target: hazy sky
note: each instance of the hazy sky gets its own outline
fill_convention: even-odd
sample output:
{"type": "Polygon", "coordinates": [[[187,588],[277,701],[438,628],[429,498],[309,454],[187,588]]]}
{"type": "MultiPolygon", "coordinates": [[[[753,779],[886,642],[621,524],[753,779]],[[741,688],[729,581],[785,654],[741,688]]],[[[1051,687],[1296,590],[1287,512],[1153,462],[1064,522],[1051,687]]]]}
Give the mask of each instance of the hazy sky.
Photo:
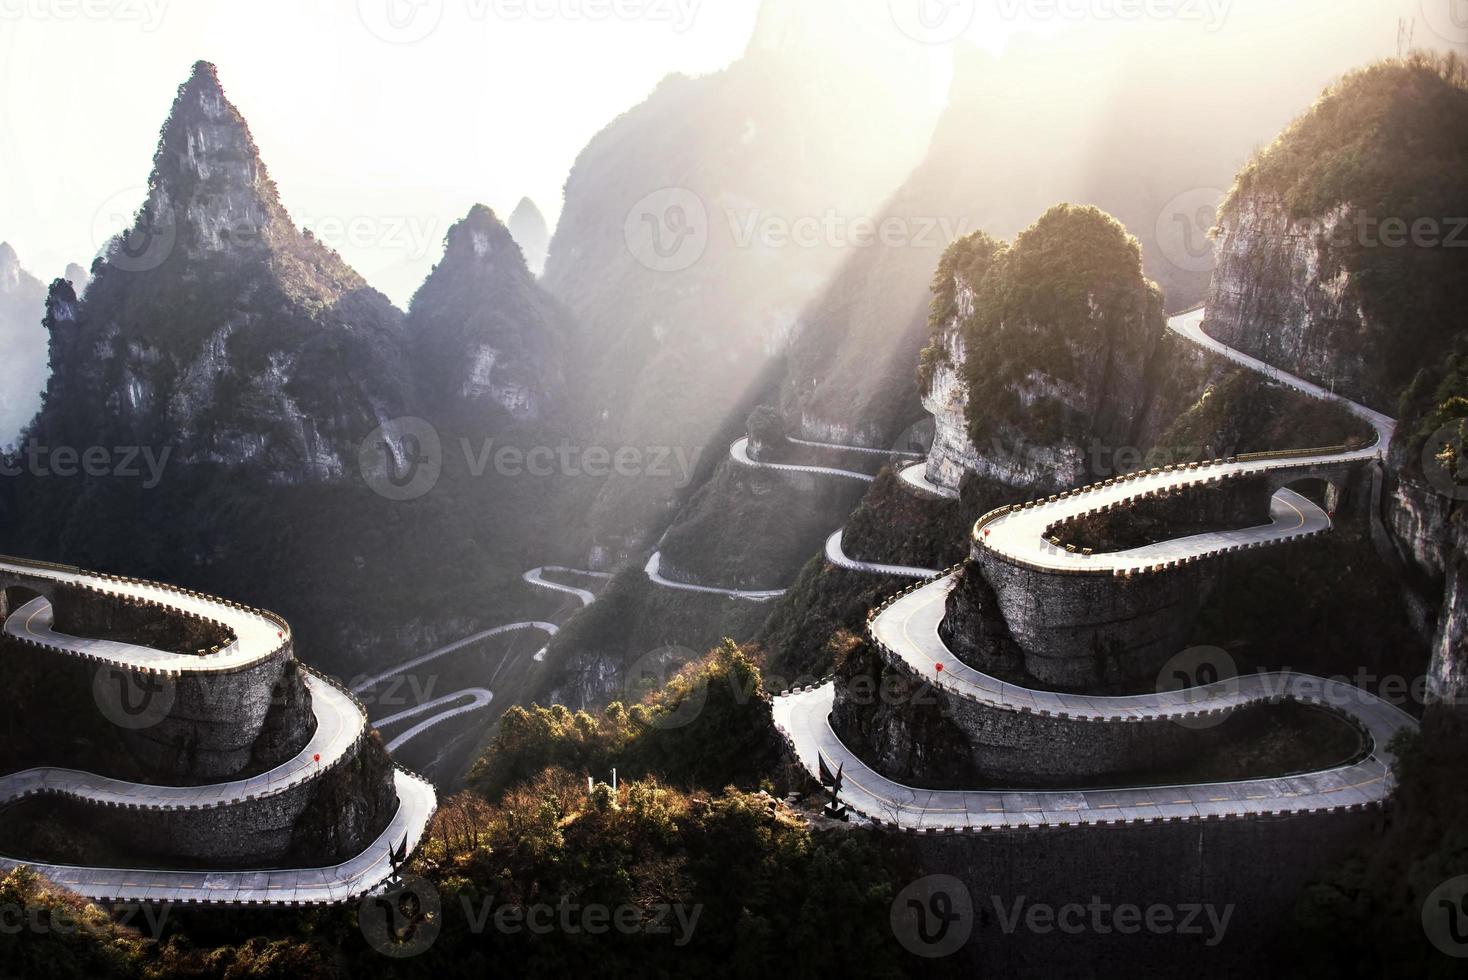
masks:
{"type": "MultiPolygon", "coordinates": [[[[195,59],[213,60],[229,96],[243,111],[293,218],[318,232],[393,300],[404,303],[438,256],[446,227],[480,201],[507,217],[521,196],[532,196],[554,224],[564,182],[577,154],[595,132],[643,99],[668,72],[704,73],[722,68],[742,52],[754,26],[759,0],[171,0],[0,0],[0,161],[0,239],[12,242],[28,270],[49,281],[70,261],[87,263],[109,236],[123,227],[141,202],[160,124],[195,59]]],[[[1381,54],[1391,51],[1390,26],[1398,3],[1438,11],[1426,19],[1452,25],[1447,0],[1104,0],[869,0],[887,27],[929,43],[940,61],[943,43],[958,35],[996,51],[1015,30],[1078,30],[1097,19],[1130,27],[1127,11],[1171,3],[1183,38],[1225,31],[1240,35],[1307,7],[1322,17],[1369,9],[1381,22],[1381,54]]]]}

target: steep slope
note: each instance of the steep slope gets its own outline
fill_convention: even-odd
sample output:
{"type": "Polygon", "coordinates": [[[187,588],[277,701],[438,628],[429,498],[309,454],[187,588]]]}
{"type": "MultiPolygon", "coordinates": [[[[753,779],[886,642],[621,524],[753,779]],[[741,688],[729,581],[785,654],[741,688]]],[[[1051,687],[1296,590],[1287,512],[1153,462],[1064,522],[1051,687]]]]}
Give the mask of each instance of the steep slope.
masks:
{"type": "MultiPolygon", "coordinates": [[[[781,348],[800,310],[836,266],[853,221],[870,215],[914,163],[927,136],[924,51],[893,37],[883,3],[842,4],[832,0],[767,0],[746,55],[722,72],[700,78],[670,77],[645,101],[601,132],[583,151],[566,185],[565,208],[553,240],[544,282],[581,320],[585,338],[571,373],[581,427],[589,440],[604,445],[704,447],[745,397],[770,356],[781,348]],[[792,232],[797,223],[816,234],[798,245],[792,232]],[[873,27],[878,7],[885,27],[873,27]]],[[[610,478],[591,502],[577,501],[573,509],[590,514],[588,549],[603,561],[629,556],[644,547],[672,515],[682,490],[670,479],[643,473],[610,478]]]]}
{"type": "Polygon", "coordinates": [[[16,440],[23,426],[30,422],[40,404],[40,394],[46,385],[47,361],[45,333],[41,326],[46,292],[42,283],[23,269],[13,248],[7,243],[0,243],[0,348],[5,354],[0,360],[0,446],[7,446],[16,440]]]}
{"type": "Polygon", "coordinates": [[[517,242],[489,208],[477,206],[447,233],[445,255],[413,298],[407,320],[426,397],[439,412],[450,412],[484,422],[498,415],[519,421],[541,420],[564,396],[563,366],[567,315],[536,283],[517,242]]]}
{"type": "Polygon", "coordinates": [[[1288,121],[1289,106],[1309,100],[1323,83],[1352,64],[1364,42],[1351,36],[1330,45],[1307,43],[1287,19],[1252,41],[1257,55],[1247,73],[1240,73],[1233,33],[1202,33],[1182,25],[1107,32],[1070,31],[1043,40],[1018,38],[1000,55],[960,53],[946,108],[924,160],[881,211],[881,222],[903,232],[854,251],[817,300],[802,312],[790,349],[791,367],[779,403],[793,426],[812,438],[883,446],[921,414],[911,382],[913,362],[927,341],[928,285],[943,250],[958,238],[979,230],[1010,240],[1057,200],[1093,205],[1116,217],[1141,243],[1144,273],[1161,286],[1169,312],[1186,309],[1203,299],[1215,264],[1208,233],[1216,207],[1246,156],[1288,121]]]}
{"type": "MultiPolygon", "coordinates": [[[[1466,873],[1463,748],[1468,742],[1468,652],[1468,595],[1464,589],[1465,440],[1468,436],[1468,345],[1462,317],[1468,257],[1447,244],[1446,217],[1468,212],[1468,75],[1460,58],[1415,56],[1372,65],[1339,81],[1241,171],[1216,230],[1220,264],[1212,285],[1207,328],[1223,340],[1401,416],[1397,436],[1370,488],[1370,532],[1385,584],[1359,601],[1372,617],[1368,639],[1403,661],[1403,650],[1427,660],[1424,705],[1422,734],[1401,744],[1397,802],[1384,832],[1353,858],[1325,871],[1300,900],[1292,934],[1281,943],[1293,972],[1311,976],[1451,975],[1454,969],[1425,941],[1449,922],[1436,898],[1457,896],[1449,884],[1466,873]],[[1383,638],[1383,625],[1399,612],[1393,591],[1400,591],[1415,637],[1396,643],[1383,638]]],[[[1333,564],[1327,591],[1340,591],[1353,572],[1333,564]]],[[[1421,678],[1423,671],[1415,665],[1372,672],[1421,678]]]]}
{"type": "Polygon", "coordinates": [[[1389,410],[1420,368],[1446,355],[1462,328],[1461,312],[1468,301],[1468,227],[1458,215],[1468,214],[1468,187],[1461,176],[1468,159],[1468,71],[1461,59],[1418,59],[1376,65],[1346,77],[1241,172],[1220,215],[1217,237],[1221,263],[1210,294],[1210,326],[1223,340],[1389,410]]]}
{"type": "Polygon", "coordinates": [[[1468,416],[1468,334],[1460,314],[1468,300],[1468,251],[1453,247],[1455,236],[1468,244],[1468,226],[1449,216],[1468,214],[1468,70],[1460,58],[1419,56],[1370,66],[1341,80],[1240,173],[1217,230],[1221,262],[1211,292],[1208,328],[1225,341],[1385,409],[1398,411],[1403,421],[1384,476],[1379,542],[1401,567],[1400,577],[1420,633],[1434,639],[1438,657],[1431,674],[1450,696],[1459,689],[1465,659],[1450,638],[1462,635],[1468,615],[1454,580],[1454,530],[1464,492],[1462,420],[1468,416]]]}
{"type": "Polygon", "coordinates": [[[292,225],[241,115],[225,98],[213,66],[200,62],[180,92],[159,141],[147,197],[134,226],[110,244],[82,302],[65,285],[53,289],[48,324],[54,369],[39,434],[56,444],[87,445],[104,434],[118,445],[170,443],[177,461],[251,465],[278,483],[341,479],[350,471],[361,438],[387,420],[402,415],[411,397],[401,315],[331,251],[292,225]]]}
{"type": "Polygon", "coordinates": [[[350,677],[521,618],[529,601],[518,581],[531,542],[546,535],[536,516],[546,481],[478,465],[481,445],[521,425],[520,408],[554,403],[559,311],[534,285],[513,242],[487,211],[472,213],[452,234],[445,260],[424,289],[410,336],[402,315],[333,253],[291,224],[241,116],[225,98],[213,67],[200,63],[181,89],[160,141],[149,192],[135,226],[108,247],[82,297],[64,280],[53,287],[46,307],[54,372],[36,428],[40,444],[102,453],[103,465],[80,466],[47,456],[38,468],[13,459],[23,476],[0,482],[0,550],[167,580],[284,612],[297,626],[303,660],[350,677]],[[485,346],[501,352],[482,387],[472,383],[485,346]]]}
{"type": "Polygon", "coordinates": [[[544,215],[531,199],[523,198],[510,217],[508,229],[522,251],[531,274],[537,277],[544,272],[550,241],[550,232],[544,215]]]}
{"type": "MultiPolygon", "coordinates": [[[[945,306],[953,308],[934,345],[924,352],[922,369],[938,430],[927,478],[956,490],[963,473],[971,472],[1025,492],[1046,492],[1075,485],[1085,476],[1098,476],[1097,446],[1110,451],[1142,444],[1150,426],[1154,432],[1175,349],[1166,341],[1161,290],[1143,277],[1139,244],[1114,219],[1096,209],[1061,205],[1052,209],[1007,247],[979,233],[957,244],[940,267],[936,311],[941,324],[945,306]]],[[[1161,416],[1170,418],[1176,406],[1167,406],[1161,416]]]]}

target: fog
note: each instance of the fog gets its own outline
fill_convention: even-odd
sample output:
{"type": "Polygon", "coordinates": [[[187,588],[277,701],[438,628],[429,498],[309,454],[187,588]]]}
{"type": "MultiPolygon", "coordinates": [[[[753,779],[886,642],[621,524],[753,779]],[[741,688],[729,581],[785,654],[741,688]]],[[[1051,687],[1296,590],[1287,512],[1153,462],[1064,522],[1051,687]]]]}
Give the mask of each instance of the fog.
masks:
{"type": "MultiPolygon", "coordinates": [[[[630,0],[614,5],[578,0],[326,0],[279,5],[266,20],[250,0],[181,3],[176,0],[0,0],[0,158],[5,160],[0,239],[13,243],[25,267],[47,281],[72,261],[87,262],[140,204],[157,134],[175,89],[198,58],[215,62],[230,96],[245,113],[288,208],[396,301],[403,304],[437,258],[446,227],[479,201],[507,216],[523,196],[533,199],[553,226],[561,209],[561,188],[579,151],[606,124],[644,99],[668,72],[702,74],[720,69],[742,54],[755,25],[759,0],[630,0]]],[[[1178,143],[1178,153],[1211,151],[1210,126],[1249,115],[1264,132],[1286,120],[1321,83],[1356,63],[1396,53],[1398,16],[1413,17],[1417,44],[1438,47],[1465,36],[1447,0],[1009,0],[864,0],[843,10],[867,29],[922,48],[933,71],[932,98],[942,101],[956,43],[1002,56],[1021,37],[1026,51],[1063,37],[1066,51],[1091,49],[1095,65],[1076,63],[1074,76],[1035,85],[1017,68],[1001,95],[1020,114],[1027,99],[1073,95],[1080,120],[1068,145],[1094,167],[1097,181],[1113,180],[1132,127],[1146,124],[1125,107],[1131,96],[1188,116],[1198,141],[1178,143]],[[1108,90],[1115,94],[1104,113],[1090,111],[1108,90]],[[1134,68],[1124,80],[1114,77],[1121,61],[1134,68]],[[1150,71],[1139,74],[1134,58],[1146,58],[1150,71]]],[[[785,0],[776,0],[766,16],[780,16],[785,0]]]]}

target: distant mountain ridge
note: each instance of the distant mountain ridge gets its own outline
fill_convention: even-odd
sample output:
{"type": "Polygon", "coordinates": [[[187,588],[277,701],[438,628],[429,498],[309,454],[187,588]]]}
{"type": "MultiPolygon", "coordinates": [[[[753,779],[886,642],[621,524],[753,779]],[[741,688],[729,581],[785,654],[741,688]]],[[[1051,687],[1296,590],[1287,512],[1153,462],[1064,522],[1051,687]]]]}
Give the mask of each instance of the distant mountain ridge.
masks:
{"type": "Polygon", "coordinates": [[[0,361],[0,448],[16,440],[22,428],[29,423],[40,405],[40,393],[45,386],[47,373],[47,358],[45,333],[41,326],[46,290],[42,282],[22,268],[15,250],[7,243],[0,242],[0,348],[5,352],[0,361]]]}

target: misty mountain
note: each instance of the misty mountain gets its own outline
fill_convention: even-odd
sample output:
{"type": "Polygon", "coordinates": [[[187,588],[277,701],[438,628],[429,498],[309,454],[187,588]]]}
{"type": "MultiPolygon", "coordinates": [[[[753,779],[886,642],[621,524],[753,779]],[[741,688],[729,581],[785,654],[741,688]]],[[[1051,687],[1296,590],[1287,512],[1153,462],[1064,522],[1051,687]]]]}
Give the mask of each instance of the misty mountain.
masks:
{"type": "Polygon", "coordinates": [[[447,234],[445,255],[412,300],[407,321],[426,398],[437,411],[488,419],[499,413],[519,421],[538,420],[564,398],[563,362],[569,325],[567,313],[539,287],[516,240],[488,207],[477,206],[447,234]]]}
{"type": "Polygon", "coordinates": [[[521,249],[530,273],[537,278],[544,272],[550,241],[550,232],[544,215],[531,199],[523,197],[509,219],[509,231],[521,249]]]}
{"type": "Polygon", "coordinates": [[[0,447],[15,441],[23,427],[30,422],[40,404],[40,394],[46,385],[47,367],[46,334],[40,323],[44,312],[46,289],[40,281],[23,269],[13,248],[7,243],[0,243],[0,347],[5,353],[0,362],[0,447]]]}
{"type": "Polygon", "coordinates": [[[213,67],[201,62],[180,90],[159,141],[147,197],[133,227],[110,243],[82,300],[67,286],[53,288],[48,321],[54,370],[39,431],[54,443],[88,444],[102,436],[118,442],[171,444],[177,461],[249,465],[282,483],[342,479],[351,471],[360,439],[386,420],[405,414],[413,393],[404,362],[403,316],[330,250],[291,223],[242,117],[224,96],[213,67]]]}
{"type": "MultiPolygon", "coordinates": [[[[870,218],[918,157],[929,134],[927,55],[920,47],[893,37],[883,4],[768,0],[745,55],[723,72],[699,78],[669,76],[648,99],[599,132],[579,157],[567,183],[565,208],[551,246],[544,283],[579,318],[585,337],[568,372],[579,398],[574,408],[585,438],[603,445],[702,447],[743,405],[761,371],[789,337],[798,317],[849,248],[852,223],[870,218]],[[883,7],[882,30],[861,18],[883,7]]],[[[638,551],[670,516],[682,491],[665,478],[643,474],[610,478],[591,502],[577,500],[574,510],[589,515],[586,546],[596,560],[612,561],[638,551]]]]}

